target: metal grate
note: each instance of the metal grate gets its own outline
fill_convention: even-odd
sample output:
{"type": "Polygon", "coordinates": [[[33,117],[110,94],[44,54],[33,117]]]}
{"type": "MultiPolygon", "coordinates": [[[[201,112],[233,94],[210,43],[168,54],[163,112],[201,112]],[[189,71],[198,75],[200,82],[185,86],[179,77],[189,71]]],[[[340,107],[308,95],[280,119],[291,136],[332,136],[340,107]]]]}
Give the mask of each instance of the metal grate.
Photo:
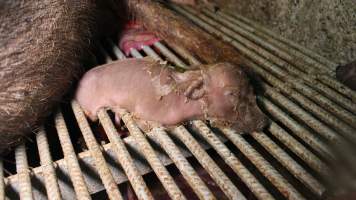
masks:
{"type": "MultiPolygon", "coordinates": [[[[126,112],[119,113],[131,135],[124,139],[120,138],[107,110],[100,110],[98,116],[100,123],[108,137],[109,143],[99,144],[91,127],[79,105],[73,100],[70,105],[75,120],[89,150],[77,153],[69,134],[72,129],[68,125],[68,120],[60,109],[54,117],[55,128],[63,154],[63,159],[53,160],[51,156],[51,149],[46,132],[48,128],[42,127],[35,136],[41,166],[29,167],[25,144],[15,149],[16,174],[4,178],[3,165],[6,160],[0,162],[0,199],[8,198],[13,199],[90,199],[93,194],[105,190],[110,199],[123,199],[122,190],[117,185],[129,181],[139,199],[154,199],[153,195],[142,176],[153,171],[160,181],[171,199],[189,199],[178,186],[166,166],[174,164],[199,199],[216,199],[215,194],[202,179],[188,158],[193,156],[229,199],[274,199],[278,198],[293,199],[320,198],[326,193],[327,179],[331,172],[327,161],[334,159],[335,155],[330,146],[334,143],[351,145],[348,140],[355,141],[356,119],[356,93],[345,87],[334,79],[334,71],[336,64],[288,40],[278,37],[273,33],[257,24],[241,16],[226,12],[213,13],[208,10],[196,11],[191,8],[171,5],[172,9],[188,18],[208,32],[232,44],[239,51],[248,58],[248,63],[263,79],[261,84],[266,91],[265,96],[258,96],[258,102],[274,123],[264,132],[241,135],[229,129],[213,130],[201,121],[193,121],[189,127],[179,126],[168,130],[162,127],[155,127],[151,132],[143,133],[136,125],[130,114],[126,112]],[[243,183],[243,187],[234,183],[208,149],[212,149],[227,164],[243,183]],[[247,192],[241,189],[247,187],[247,192]]],[[[131,50],[131,56],[138,58],[146,56],[169,61],[179,67],[188,68],[189,65],[201,63],[188,52],[174,44],[157,43],[150,47],[145,45],[143,51],[131,50]]],[[[109,39],[105,42],[109,48],[98,47],[106,62],[126,58],[113,41],[109,39]]]]}

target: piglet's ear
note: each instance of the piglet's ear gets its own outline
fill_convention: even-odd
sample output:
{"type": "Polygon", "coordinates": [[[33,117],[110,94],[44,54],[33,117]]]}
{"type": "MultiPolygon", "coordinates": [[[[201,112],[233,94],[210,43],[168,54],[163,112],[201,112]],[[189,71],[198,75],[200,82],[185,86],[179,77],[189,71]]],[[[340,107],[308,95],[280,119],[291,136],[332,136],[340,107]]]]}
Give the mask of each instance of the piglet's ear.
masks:
{"type": "Polygon", "coordinates": [[[205,93],[203,85],[204,85],[203,78],[199,78],[199,79],[192,81],[184,92],[184,95],[188,98],[194,100],[200,99],[200,98],[204,96],[205,93]]]}

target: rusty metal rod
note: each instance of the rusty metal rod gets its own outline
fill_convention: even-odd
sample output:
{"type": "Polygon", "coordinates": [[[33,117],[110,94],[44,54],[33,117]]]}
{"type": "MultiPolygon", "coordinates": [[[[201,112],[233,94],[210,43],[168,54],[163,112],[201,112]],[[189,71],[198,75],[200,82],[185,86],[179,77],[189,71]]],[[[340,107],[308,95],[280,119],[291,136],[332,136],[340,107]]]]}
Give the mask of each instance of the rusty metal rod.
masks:
{"type": "Polygon", "coordinates": [[[140,52],[135,49],[131,48],[133,49],[130,49],[130,52],[133,57],[138,58],[143,58],[143,57],[140,53],[140,52]]]}
{"type": "Polygon", "coordinates": [[[74,99],[71,103],[72,109],[86,144],[90,152],[92,157],[96,163],[95,166],[100,177],[103,183],[105,188],[108,195],[111,200],[122,199],[123,198],[114,179],[110,170],[106,162],[99,145],[96,140],[87,120],[80,106],[74,99]]]}
{"type": "Polygon", "coordinates": [[[321,197],[324,193],[326,191],[325,187],[303,168],[294,160],[283,150],[265,134],[262,132],[253,132],[251,134],[256,141],[257,141],[275,158],[287,169],[294,175],[294,177],[301,181],[301,183],[305,184],[308,188],[319,196],[321,197]]]}
{"type": "MultiPolygon", "coordinates": [[[[330,159],[334,157],[333,153],[327,145],[320,138],[316,136],[307,129],[281,110],[281,109],[267,99],[262,97],[258,97],[258,99],[266,110],[274,117],[279,121],[289,128],[292,132],[306,143],[308,144],[316,151],[325,158],[330,159]]],[[[317,127],[321,128],[322,130],[327,127],[321,124],[320,123],[321,127],[317,126],[319,121],[313,119],[310,114],[300,109],[298,109],[299,107],[291,102],[285,101],[280,102],[287,104],[282,106],[286,106],[292,114],[294,110],[299,117],[307,121],[307,125],[315,123],[317,127]]]]}
{"type": "Polygon", "coordinates": [[[64,158],[71,179],[73,184],[76,195],[79,200],[84,200],[91,199],[91,197],[88,191],[88,189],[82,174],[76,154],[74,150],[63,116],[61,112],[60,111],[56,113],[55,120],[55,124],[62,149],[63,150],[64,158]]]}
{"type": "Polygon", "coordinates": [[[259,199],[261,200],[274,199],[272,196],[258,180],[254,176],[238,159],[213,132],[209,129],[205,123],[199,120],[195,120],[197,121],[193,121],[193,126],[204,139],[213,147],[224,160],[234,171],[255,195],[259,199]]]}
{"type": "Polygon", "coordinates": [[[227,13],[231,16],[233,16],[236,20],[231,21],[234,22],[240,21],[252,28],[255,33],[260,33],[266,35],[266,37],[268,37],[272,38],[277,41],[293,48],[299,51],[305,55],[310,57],[327,67],[333,70],[336,68],[337,64],[334,62],[327,59],[311,50],[308,49],[296,43],[281,36],[270,30],[259,24],[254,21],[251,20],[236,13],[229,12],[225,12],[227,13]]]}
{"type": "Polygon", "coordinates": [[[168,43],[170,44],[166,44],[170,47],[181,56],[186,60],[187,60],[188,63],[189,61],[189,65],[197,65],[201,64],[201,62],[193,56],[192,56],[190,52],[189,52],[184,48],[178,45],[173,43],[168,43]]]}
{"type": "Polygon", "coordinates": [[[183,176],[190,186],[195,192],[200,199],[204,200],[215,199],[214,195],[212,193],[206,185],[201,179],[194,169],[183,155],[176,145],[174,143],[170,137],[168,136],[163,127],[154,127],[148,135],[154,135],[160,145],[165,151],[169,156],[175,164],[183,176]]]}
{"type": "Polygon", "coordinates": [[[149,143],[145,136],[137,126],[135,122],[133,120],[130,114],[125,111],[121,110],[119,114],[124,122],[130,133],[135,139],[136,141],[139,145],[142,152],[145,156],[146,159],[151,166],[153,170],[154,171],[164,187],[167,191],[169,195],[172,199],[186,199],[181,191],[175,183],[172,177],[164,166],[158,158],[153,148],[149,143]]]}
{"type": "Polygon", "coordinates": [[[172,129],[170,133],[184,143],[184,144],[195,157],[198,161],[209,174],[211,177],[217,184],[226,195],[229,199],[247,199],[243,195],[219,167],[207,153],[194,138],[185,128],[184,126],[179,126],[172,129]]]}
{"type": "Polygon", "coordinates": [[[273,122],[268,129],[273,136],[274,136],[287,147],[295,154],[311,167],[313,169],[320,174],[325,177],[329,176],[330,174],[330,170],[328,166],[316,156],[295,139],[287,132],[278,125],[277,124],[273,122]]]}
{"type": "Polygon", "coordinates": [[[149,200],[154,199],[135,164],[123,141],[120,137],[115,127],[105,109],[100,109],[98,113],[98,117],[105,131],[105,132],[109,139],[116,153],[119,163],[125,172],[137,196],[141,200],[149,200]]]}
{"type": "Polygon", "coordinates": [[[28,164],[25,146],[25,144],[20,144],[15,150],[16,169],[18,178],[18,182],[20,193],[20,199],[23,200],[33,200],[32,187],[30,175],[30,172],[28,164]]]}
{"type": "MultiPolygon", "coordinates": [[[[159,43],[155,43],[156,45],[156,49],[157,47],[159,51],[160,49],[160,52],[166,55],[173,57],[172,59],[171,57],[171,62],[173,62],[176,66],[177,67],[185,69],[188,69],[187,65],[184,63],[177,57],[166,47],[163,44],[159,43]]],[[[163,61],[165,60],[159,55],[149,46],[143,46],[143,49],[146,54],[156,60],[163,61]]]]}
{"type": "MultiPolygon", "coordinates": [[[[350,153],[353,146],[353,145],[343,138],[337,138],[336,140],[334,139],[332,144],[333,150],[332,154],[329,154],[329,157],[327,157],[323,156],[330,161],[333,162],[337,161],[337,157],[342,157],[350,166],[354,166],[356,162],[356,157],[352,154],[346,153],[349,151],[350,153]]],[[[265,104],[265,108],[271,113],[269,114],[275,115],[277,119],[281,121],[282,123],[286,124],[287,127],[290,126],[289,128],[296,133],[299,129],[300,133],[304,133],[310,134],[308,130],[296,123],[290,123],[290,122],[294,121],[288,116],[281,112],[279,112],[277,107],[267,101],[264,101],[263,104],[265,104]],[[278,114],[276,113],[279,113],[279,117],[278,114]],[[286,123],[288,122],[291,124],[286,123]]],[[[325,128],[325,125],[321,127],[325,128]]]]}
{"type": "Polygon", "coordinates": [[[160,56],[151,48],[148,46],[144,45],[142,48],[144,52],[148,55],[149,55],[155,60],[161,60],[160,56]]]}
{"type": "Polygon", "coordinates": [[[281,193],[283,195],[287,198],[293,200],[298,200],[305,199],[290,183],[277,172],[275,168],[262,157],[241,135],[237,133],[233,130],[224,128],[221,129],[226,137],[245,155],[259,170],[272,184],[276,186],[276,187],[281,193]]]}
{"type": "MultiPolygon", "coordinates": [[[[337,133],[329,128],[309,113],[305,111],[303,107],[299,106],[290,100],[275,89],[271,87],[270,88],[267,84],[263,84],[266,89],[266,95],[288,110],[291,113],[296,116],[300,119],[305,122],[305,124],[309,126],[326,139],[331,141],[340,139],[337,133]]],[[[259,97],[258,99],[262,100],[263,102],[266,101],[264,97],[259,97]]],[[[278,110],[278,113],[282,113],[284,111],[278,110]]],[[[295,124],[297,124],[296,121],[295,124]]],[[[271,102],[266,102],[269,103],[271,102]]],[[[269,105],[268,103],[267,106],[269,105]]]]}
{"type": "Polygon", "coordinates": [[[328,76],[318,75],[310,75],[315,77],[326,85],[327,85],[331,88],[333,88],[344,95],[349,97],[354,102],[356,102],[356,92],[346,86],[333,78],[327,77],[328,76]]]}
{"type": "Polygon", "coordinates": [[[108,38],[107,41],[109,44],[111,48],[112,50],[113,48],[113,52],[119,61],[120,60],[125,59],[126,57],[123,52],[119,49],[117,45],[116,46],[112,40],[108,38]]]}
{"type": "MultiPolygon", "coordinates": [[[[275,85],[279,91],[286,95],[279,95],[281,94],[274,91],[277,89],[267,89],[265,94],[270,97],[276,99],[282,99],[280,98],[288,99],[284,96],[287,96],[287,95],[295,100],[302,105],[302,108],[312,113],[323,122],[330,126],[337,131],[317,132],[322,135],[329,140],[333,140],[338,137],[336,136],[341,134],[347,137],[351,138],[355,138],[354,134],[355,130],[347,124],[335,116],[331,113],[326,111],[321,107],[317,105],[312,101],[304,96],[298,93],[293,89],[284,86],[282,82],[277,80],[270,76],[270,80],[279,85],[275,85]]],[[[325,129],[328,128],[324,125],[323,127],[318,126],[314,128],[321,128],[325,129]]],[[[264,82],[262,85],[266,88],[272,88],[267,86],[264,82]]],[[[313,121],[316,122],[307,125],[314,126],[317,121],[313,121]]],[[[259,68],[255,71],[260,70],[259,68]]],[[[323,124],[322,122],[318,124],[323,124]]]]}
{"type": "MultiPolygon", "coordinates": [[[[350,123],[351,125],[356,124],[356,117],[343,108],[321,95],[315,90],[308,86],[302,83],[287,73],[278,68],[270,62],[266,62],[266,59],[270,60],[278,65],[291,70],[293,66],[281,59],[248,40],[229,29],[225,27],[195,10],[188,8],[185,9],[189,11],[186,11],[182,9],[179,11],[185,14],[193,13],[201,19],[206,21],[202,23],[208,23],[216,28],[219,28],[219,33],[230,39],[235,39],[229,42],[243,53],[255,61],[262,66],[268,69],[269,71],[278,72],[280,76],[286,82],[290,83],[290,85],[310,98],[312,98],[317,101],[320,105],[325,107],[338,115],[346,121],[350,123]],[[251,49],[259,53],[258,54],[250,50],[251,49]]],[[[340,95],[331,98],[344,104],[354,110],[356,106],[351,101],[350,105],[346,103],[346,99],[340,95]]],[[[301,67],[305,70],[305,65],[301,67]]],[[[289,58],[293,61],[295,59],[289,58]]]]}
{"type": "Polygon", "coordinates": [[[47,198],[51,200],[58,200],[62,199],[61,193],[59,187],[57,178],[53,161],[50,152],[46,134],[44,127],[40,127],[40,128],[36,135],[36,138],[38,149],[41,165],[42,170],[42,174],[44,179],[47,195],[47,198]]]}
{"type": "Polygon", "coordinates": [[[168,60],[174,63],[175,63],[175,65],[182,68],[187,69],[187,65],[173,53],[164,45],[160,42],[157,42],[152,45],[159,50],[168,60]]]}

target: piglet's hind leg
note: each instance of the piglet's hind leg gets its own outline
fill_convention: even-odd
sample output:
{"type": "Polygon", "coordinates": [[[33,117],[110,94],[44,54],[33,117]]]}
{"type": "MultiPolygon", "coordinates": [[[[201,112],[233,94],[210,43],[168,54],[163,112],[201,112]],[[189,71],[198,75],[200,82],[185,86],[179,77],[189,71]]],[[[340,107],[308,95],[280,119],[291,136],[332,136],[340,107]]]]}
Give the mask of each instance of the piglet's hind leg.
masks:
{"type": "Polygon", "coordinates": [[[125,127],[121,120],[120,111],[121,109],[116,108],[116,109],[111,110],[114,112],[115,116],[115,125],[117,129],[119,135],[123,137],[125,137],[129,135],[129,133],[125,127]]]}

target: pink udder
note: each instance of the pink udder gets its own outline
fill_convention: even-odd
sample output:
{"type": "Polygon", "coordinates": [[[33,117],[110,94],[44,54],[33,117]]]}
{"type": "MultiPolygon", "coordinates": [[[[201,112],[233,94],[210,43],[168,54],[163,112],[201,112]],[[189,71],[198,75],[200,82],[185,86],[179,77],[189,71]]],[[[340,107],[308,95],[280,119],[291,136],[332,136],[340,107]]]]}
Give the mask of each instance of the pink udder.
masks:
{"type": "Polygon", "coordinates": [[[145,30],[142,25],[134,21],[130,21],[125,27],[124,31],[123,32],[120,37],[119,43],[119,47],[123,50],[126,56],[130,55],[130,50],[133,49],[140,50],[145,46],[149,46],[155,43],[156,42],[160,41],[160,39],[150,32],[145,30]]]}

